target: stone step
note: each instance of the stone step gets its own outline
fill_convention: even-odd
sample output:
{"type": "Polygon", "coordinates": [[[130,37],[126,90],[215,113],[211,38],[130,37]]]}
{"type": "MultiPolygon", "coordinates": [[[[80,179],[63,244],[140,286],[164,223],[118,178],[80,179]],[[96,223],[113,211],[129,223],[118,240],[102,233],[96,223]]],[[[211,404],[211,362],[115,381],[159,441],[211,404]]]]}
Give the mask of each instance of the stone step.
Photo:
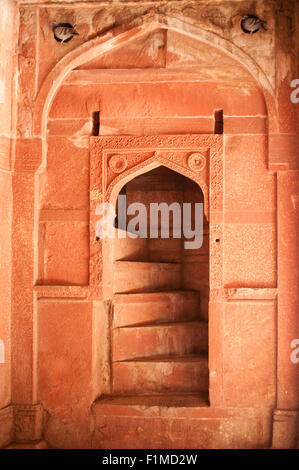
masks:
{"type": "Polygon", "coordinates": [[[97,404],[109,407],[112,406],[125,406],[149,408],[150,407],[160,407],[164,408],[179,407],[205,407],[209,406],[208,391],[202,391],[204,392],[192,393],[175,393],[143,395],[102,395],[97,404]]]}
{"type": "Polygon", "coordinates": [[[113,361],[120,361],[132,359],[172,355],[177,356],[182,355],[207,353],[208,347],[208,324],[204,322],[196,322],[183,322],[159,324],[144,326],[117,328],[113,330],[113,361]]]}
{"type": "Polygon", "coordinates": [[[170,238],[166,239],[160,238],[148,238],[148,261],[179,262],[181,262],[182,258],[182,240],[178,238],[170,238]]]}
{"type": "Polygon", "coordinates": [[[180,288],[181,280],[181,268],[180,264],[174,263],[168,263],[121,261],[116,261],[114,264],[114,276],[113,287],[115,293],[136,292],[149,292],[171,290],[176,290],[180,288]]]}
{"type": "Polygon", "coordinates": [[[120,229],[115,229],[114,250],[114,260],[134,260],[134,261],[147,259],[148,255],[148,240],[145,238],[130,238],[129,234],[125,231],[120,229]]]}
{"type": "Polygon", "coordinates": [[[199,292],[191,291],[177,291],[175,292],[141,293],[133,294],[115,294],[113,302],[114,306],[113,323],[113,328],[125,326],[149,324],[155,323],[183,321],[199,320],[200,310],[200,296],[199,292]]]}
{"type": "Polygon", "coordinates": [[[170,394],[135,396],[116,396],[102,397],[94,403],[93,410],[94,422],[93,447],[97,449],[219,449],[269,448],[269,422],[260,411],[260,408],[240,408],[208,406],[207,394],[202,392],[194,394],[170,394]],[[254,436],[252,439],[252,429],[254,429],[254,436]]]}
{"type": "Polygon", "coordinates": [[[138,394],[161,393],[173,392],[180,393],[190,393],[208,390],[208,361],[206,357],[195,355],[194,356],[176,357],[163,357],[157,358],[118,362],[113,362],[113,393],[118,394],[138,394]]]}

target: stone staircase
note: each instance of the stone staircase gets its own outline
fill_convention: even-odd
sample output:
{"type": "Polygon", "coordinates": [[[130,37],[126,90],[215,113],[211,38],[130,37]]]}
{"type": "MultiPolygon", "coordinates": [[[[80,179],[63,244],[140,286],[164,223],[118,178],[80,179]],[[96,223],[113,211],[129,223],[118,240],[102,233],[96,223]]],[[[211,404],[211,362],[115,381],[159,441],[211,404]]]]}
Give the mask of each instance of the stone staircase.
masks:
{"type": "MultiPolygon", "coordinates": [[[[204,229],[204,243],[201,250],[184,250],[184,238],[130,238],[118,222],[113,251],[113,290],[111,316],[109,320],[111,344],[109,350],[110,372],[109,394],[100,396],[93,406],[94,427],[93,448],[167,448],[207,448],[227,418],[225,414],[220,414],[215,421],[215,409],[209,406],[208,331],[208,297],[209,277],[208,264],[209,248],[208,239],[209,235],[207,223],[204,229]]],[[[127,198],[127,204],[142,201],[148,206],[151,202],[199,202],[204,200],[197,186],[182,180],[180,175],[170,173],[168,169],[159,168],[131,180],[123,191],[127,198]]],[[[157,223],[160,235],[162,219],[157,223]]],[[[171,225],[170,234],[174,233],[171,225]]]]}
{"type": "Polygon", "coordinates": [[[208,323],[200,318],[200,292],[181,290],[181,265],[179,261],[149,261],[148,239],[126,239],[115,240],[115,254],[113,286],[114,290],[111,340],[112,378],[112,393],[116,396],[142,396],[147,397],[151,395],[160,396],[165,401],[165,395],[173,396],[182,394],[193,399],[194,394],[199,394],[207,405],[208,387],[208,323]]]}

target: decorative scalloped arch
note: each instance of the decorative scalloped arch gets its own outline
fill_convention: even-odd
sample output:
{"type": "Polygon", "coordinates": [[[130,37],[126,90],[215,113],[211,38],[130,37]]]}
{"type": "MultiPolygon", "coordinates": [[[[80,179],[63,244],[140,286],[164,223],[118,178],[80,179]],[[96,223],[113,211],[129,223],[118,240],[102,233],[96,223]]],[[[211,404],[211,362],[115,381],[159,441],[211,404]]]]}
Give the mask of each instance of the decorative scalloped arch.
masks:
{"type": "Polygon", "coordinates": [[[204,211],[207,217],[208,216],[209,204],[209,195],[208,186],[200,174],[196,174],[180,165],[170,161],[160,156],[153,156],[117,176],[108,187],[106,192],[105,199],[108,202],[115,204],[117,196],[120,190],[124,185],[138,176],[160,166],[163,166],[184,176],[195,182],[202,190],[204,197],[204,211]]]}

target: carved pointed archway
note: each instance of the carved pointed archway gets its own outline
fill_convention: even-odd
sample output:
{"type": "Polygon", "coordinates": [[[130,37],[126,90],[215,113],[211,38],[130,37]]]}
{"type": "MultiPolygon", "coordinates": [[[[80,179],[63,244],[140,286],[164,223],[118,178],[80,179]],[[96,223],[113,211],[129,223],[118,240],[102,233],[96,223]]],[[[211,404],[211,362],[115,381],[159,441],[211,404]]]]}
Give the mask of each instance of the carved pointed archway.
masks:
{"type": "MultiPolygon", "coordinates": [[[[90,244],[93,255],[90,266],[90,295],[96,299],[100,296],[109,301],[113,296],[113,261],[114,257],[113,246],[113,240],[107,240],[96,241],[94,229],[96,206],[102,202],[109,202],[115,205],[117,196],[122,186],[135,177],[162,165],[192,180],[200,186],[204,195],[206,217],[209,221],[210,241],[210,320],[211,324],[221,323],[221,310],[213,305],[220,305],[224,298],[223,271],[222,263],[223,255],[222,225],[223,217],[223,158],[222,135],[170,135],[172,136],[120,137],[91,137],[91,169],[90,244]]],[[[222,394],[221,388],[223,366],[211,355],[209,364],[210,386],[210,402],[212,406],[220,406],[219,398],[222,394]]],[[[211,330],[209,340],[211,352],[221,344],[222,340],[218,328],[211,330]]],[[[109,389],[103,388],[102,393],[109,393],[109,389]]],[[[108,363],[105,370],[109,369],[108,363]]]]}

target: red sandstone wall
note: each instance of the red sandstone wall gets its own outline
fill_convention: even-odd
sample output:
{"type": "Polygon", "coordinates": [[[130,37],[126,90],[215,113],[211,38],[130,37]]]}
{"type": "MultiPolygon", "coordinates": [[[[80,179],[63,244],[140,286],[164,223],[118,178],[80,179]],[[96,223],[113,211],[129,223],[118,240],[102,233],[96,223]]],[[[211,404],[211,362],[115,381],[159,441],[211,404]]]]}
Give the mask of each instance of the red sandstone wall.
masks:
{"type": "MultiPolygon", "coordinates": [[[[23,173],[15,176],[14,249],[14,330],[15,334],[14,403],[27,403],[40,399],[49,413],[45,436],[57,447],[82,447],[90,445],[90,405],[99,393],[102,371],[98,353],[107,346],[104,337],[100,346],[94,339],[103,332],[104,306],[99,302],[91,303],[80,298],[68,300],[45,298],[39,301],[37,316],[33,315],[33,278],[42,284],[86,285],[88,281],[88,256],[89,158],[88,139],[92,129],[91,116],[93,111],[101,111],[101,134],[213,133],[213,114],[215,109],[224,109],[225,181],[224,283],[226,287],[275,288],[277,279],[276,175],[268,171],[267,113],[261,91],[251,83],[244,88],[244,75],[220,54],[212,54],[215,68],[221,67],[224,79],[229,69],[238,83],[226,83],[224,88],[210,71],[206,46],[195,52],[189,40],[170,35],[167,63],[179,67],[201,60],[208,64],[204,84],[190,80],[182,87],[170,76],[161,84],[154,83],[157,77],[154,72],[138,73],[131,84],[132,72],[128,70],[121,78],[118,69],[99,81],[83,85],[92,69],[116,67],[160,67],[166,64],[162,52],[163,36],[157,34],[153,53],[151,40],[128,45],[125,55],[121,50],[88,64],[69,76],[60,90],[51,109],[48,125],[48,166],[40,179],[40,205],[39,246],[33,249],[33,176],[23,173]],[[33,269],[33,250],[39,251],[39,265],[33,269]],[[32,356],[33,344],[37,359],[37,370],[32,356]],[[37,342],[33,341],[33,325],[37,330],[37,342]],[[188,61],[183,55],[188,48],[188,61]]],[[[288,346],[295,333],[297,294],[295,288],[290,300],[290,285],[295,286],[298,281],[294,243],[295,221],[290,225],[287,220],[296,216],[293,196],[298,193],[296,174],[297,165],[294,108],[289,99],[289,83],[296,75],[294,56],[289,52],[294,46],[294,38],[289,34],[287,14],[282,21],[272,2],[256,2],[257,12],[268,19],[270,34],[251,39],[241,33],[235,21],[232,26],[221,20],[247,8],[248,2],[223,4],[220,16],[215,13],[204,14],[189,5],[183,13],[192,21],[198,21],[204,27],[236,44],[256,60],[277,92],[279,120],[270,119],[269,160],[271,170],[287,170],[279,175],[280,207],[279,228],[291,232],[287,243],[280,239],[278,268],[281,292],[279,296],[278,325],[283,333],[279,338],[279,352],[276,343],[276,302],[270,294],[266,302],[255,299],[237,299],[224,304],[223,317],[225,374],[223,402],[224,406],[257,406],[294,408],[298,402],[294,365],[290,367],[288,346]],[[276,387],[276,356],[280,378],[276,387]],[[211,15],[221,22],[210,22],[211,15]],[[286,187],[293,193],[284,194],[286,187]],[[240,374],[247,378],[240,382],[240,374]],[[286,317],[289,328],[284,327],[286,317]]],[[[62,57],[95,35],[149,11],[151,6],[138,5],[123,12],[124,5],[79,9],[73,5],[66,8],[23,6],[20,11],[19,52],[18,143],[15,161],[21,168],[41,153],[37,137],[32,130],[32,114],[36,95],[51,69],[62,57]],[[81,35],[62,47],[53,41],[50,25],[53,20],[77,23],[81,35]]],[[[8,15],[8,22],[0,25],[0,55],[6,70],[5,102],[0,104],[0,135],[2,143],[0,186],[1,191],[0,212],[3,229],[0,234],[1,258],[0,293],[4,292],[3,314],[0,319],[0,334],[9,344],[11,239],[10,232],[11,212],[9,163],[11,58],[15,45],[7,39],[12,29],[12,15],[8,15]]],[[[0,366],[0,382],[6,384],[0,391],[0,408],[10,401],[9,356],[6,363],[0,366]]],[[[179,79],[185,83],[186,77],[182,73],[179,79]]],[[[219,350],[209,352],[216,358],[219,350]]],[[[175,7],[169,2],[168,11],[175,7]]],[[[272,118],[273,109],[267,109],[272,118]]]]}
{"type": "MultiPolygon", "coordinates": [[[[225,249],[224,282],[227,287],[276,287],[276,239],[275,216],[276,205],[275,176],[267,172],[266,108],[261,92],[250,83],[246,87],[228,83],[190,81],[182,86],[170,73],[168,83],[148,83],[150,75],[130,72],[130,83],[108,83],[83,84],[92,75],[82,70],[81,75],[73,73],[57,95],[50,112],[48,140],[48,163],[46,172],[42,176],[41,210],[40,280],[41,284],[60,284],[79,285],[88,283],[88,226],[86,220],[89,184],[88,173],[88,137],[91,133],[91,116],[93,111],[100,110],[100,134],[126,134],[141,135],[163,133],[214,133],[214,110],[224,109],[225,154],[225,222],[224,243],[225,249]]],[[[89,302],[74,303],[71,310],[67,304],[44,300],[40,303],[39,346],[42,353],[39,357],[39,396],[51,416],[47,435],[56,442],[64,438],[60,428],[63,415],[67,421],[71,408],[74,421],[80,419],[81,426],[88,426],[88,401],[85,394],[93,391],[88,386],[88,371],[81,358],[74,362],[73,354],[67,356],[66,345],[74,342],[73,324],[65,324],[63,341],[55,341],[56,332],[60,326],[62,314],[65,322],[76,320],[77,331],[84,332],[80,341],[84,350],[85,364],[91,364],[94,359],[87,330],[92,314],[89,302]],[[76,386],[71,397],[65,393],[49,394],[48,382],[59,384],[61,360],[69,381],[72,382],[72,369],[76,370],[76,386]],[[73,312],[74,317],[66,315],[66,311],[73,312]],[[54,330],[48,328],[50,320],[54,330]]],[[[236,301],[225,305],[225,338],[223,354],[226,367],[223,399],[226,406],[274,406],[275,400],[275,300],[266,305],[258,301],[251,303],[236,301]],[[242,381],[238,379],[240,373],[247,379],[242,381]]],[[[201,283],[202,269],[192,273],[192,285],[185,280],[185,288],[191,288],[201,283]]],[[[157,74],[153,81],[159,80],[157,74]]],[[[219,350],[210,353],[219,354],[219,350]]]]}
{"type": "MultiPolygon", "coordinates": [[[[214,110],[224,109],[225,155],[225,209],[226,213],[224,282],[227,287],[276,287],[275,197],[275,177],[267,173],[267,113],[261,92],[248,77],[233,81],[232,77],[238,77],[236,69],[230,70],[232,79],[227,78],[227,68],[233,65],[223,57],[213,56],[226,79],[225,83],[212,77],[198,82],[182,71],[179,77],[169,71],[165,78],[146,70],[120,72],[116,70],[99,78],[92,74],[101,67],[129,67],[137,63],[139,67],[162,66],[160,49],[154,58],[143,57],[139,52],[147,47],[145,41],[132,44],[126,49],[106,56],[103,61],[95,61],[79,71],[71,74],[56,96],[49,115],[47,169],[42,178],[41,207],[41,219],[42,242],[39,280],[44,284],[86,284],[88,280],[88,226],[84,215],[88,208],[89,181],[88,176],[88,139],[92,129],[91,116],[94,111],[100,111],[100,135],[115,134],[214,133],[214,110]],[[268,241],[261,244],[261,238],[268,241]]],[[[77,421],[84,428],[88,426],[88,396],[93,391],[88,385],[88,366],[94,359],[87,330],[92,313],[88,302],[73,303],[71,316],[66,315],[67,303],[42,300],[39,310],[39,345],[41,353],[38,360],[39,396],[51,416],[46,436],[56,443],[70,439],[74,444],[80,438],[75,432],[77,421]],[[71,395],[49,393],[48,382],[59,384],[61,360],[70,383],[76,369],[76,385],[71,395]],[[84,359],[67,355],[66,345],[74,341],[73,321],[76,317],[76,330],[83,333],[80,343],[87,355],[84,359]],[[55,339],[63,315],[66,322],[64,341],[58,343],[55,339]],[[69,433],[67,438],[61,427],[64,419],[69,433]],[[53,332],[49,331],[49,320],[53,326],[53,332]],[[72,421],[68,418],[72,409],[72,421]]],[[[251,304],[236,301],[225,305],[224,322],[225,339],[223,353],[225,366],[224,401],[225,406],[273,406],[275,398],[275,301],[265,305],[257,301],[251,304]],[[240,372],[247,380],[238,381],[240,372]]],[[[166,58],[170,67],[181,67],[185,64],[182,58],[188,46],[183,39],[170,34],[170,52],[166,58]]],[[[187,64],[192,66],[201,58],[203,66],[209,64],[207,49],[203,47],[187,64]]],[[[200,283],[201,271],[193,274],[193,284],[200,283]]],[[[209,352],[217,357],[219,350],[209,352]]],[[[99,318],[95,311],[93,318],[99,318]]]]}

